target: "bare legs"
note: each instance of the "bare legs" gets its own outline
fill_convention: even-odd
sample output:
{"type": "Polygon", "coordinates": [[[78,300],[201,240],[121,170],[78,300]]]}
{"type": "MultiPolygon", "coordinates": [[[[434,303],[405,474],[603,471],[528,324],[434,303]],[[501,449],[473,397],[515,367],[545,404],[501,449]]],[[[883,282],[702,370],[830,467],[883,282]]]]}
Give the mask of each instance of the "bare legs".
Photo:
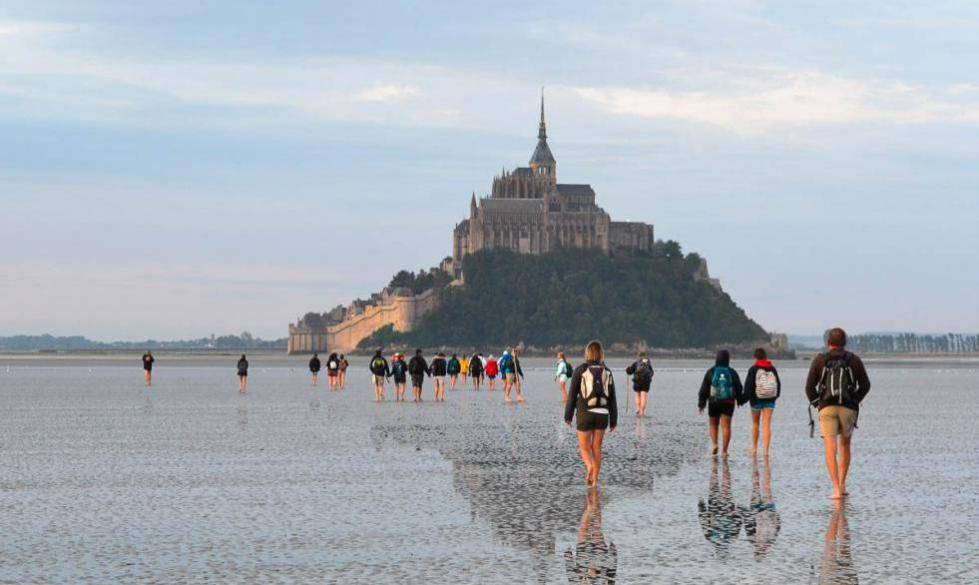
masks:
{"type": "Polygon", "coordinates": [[[567,403],[568,398],[567,389],[567,382],[564,380],[560,380],[558,383],[558,387],[561,393],[563,403],[567,403]]]}
{"type": "Polygon", "coordinates": [[[401,401],[402,403],[405,399],[406,389],[406,384],[403,382],[396,382],[396,401],[401,401]]]}
{"type": "Polygon", "coordinates": [[[636,411],[636,415],[641,417],[645,416],[648,396],[648,392],[634,392],[635,396],[636,411]]]}
{"type": "Polygon", "coordinates": [[[345,388],[346,376],[346,372],[343,370],[341,370],[338,375],[338,383],[339,387],[341,390],[345,388]]]}
{"type": "Polygon", "coordinates": [[[731,437],[731,417],[723,414],[719,417],[709,417],[709,433],[712,444],[712,454],[716,455],[718,451],[718,425],[720,426],[723,440],[722,456],[726,458],[728,454],[728,449],[731,437]]]}
{"type": "Polygon", "coordinates": [[[524,399],[522,395],[522,387],[521,378],[519,374],[515,378],[516,398],[519,403],[523,403],[524,399]]]}
{"type": "Polygon", "coordinates": [[[838,436],[824,437],[825,461],[830,480],[834,489],[831,499],[840,499],[848,494],[845,485],[851,459],[851,437],[838,436]],[[839,451],[839,458],[836,456],[839,451]]]}
{"type": "Polygon", "coordinates": [[[590,487],[597,485],[601,467],[602,453],[602,446],[605,430],[594,430],[592,431],[578,431],[577,434],[580,453],[586,469],[586,484],[590,487]]]}
{"type": "Polygon", "coordinates": [[[764,450],[764,458],[767,460],[769,456],[772,433],[771,425],[772,423],[772,416],[775,410],[771,408],[764,408],[761,412],[761,421],[764,450]]]}
{"type": "Polygon", "coordinates": [[[422,402],[422,386],[418,384],[413,383],[413,387],[414,401],[417,402],[422,402]]]}
{"type": "Polygon", "coordinates": [[[377,402],[386,400],[383,381],[375,379],[374,384],[375,400],[377,402]]]}
{"type": "Polygon", "coordinates": [[[510,397],[511,393],[511,389],[514,383],[504,374],[503,386],[504,392],[504,401],[508,403],[512,401],[510,397]]]}
{"type": "Polygon", "coordinates": [[[451,376],[450,377],[450,389],[453,391],[457,390],[456,389],[457,381],[458,379],[458,375],[453,375],[451,376]]]}
{"type": "Polygon", "coordinates": [[[434,383],[435,401],[437,402],[444,401],[445,387],[445,383],[444,378],[438,377],[434,377],[434,383]]]}
{"type": "Polygon", "coordinates": [[[144,370],[144,374],[145,384],[148,387],[152,385],[152,374],[150,370],[144,370]]]}
{"type": "Polygon", "coordinates": [[[247,376],[239,375],[239,392],[245,392],[247,383],[247,376]]]}
{"type": "Polygon", "coordinates": [[[318,376],[318,374],[317,373],[313,373],[312,376],[312,386],[315,387],[317,386],[318,376]]]}

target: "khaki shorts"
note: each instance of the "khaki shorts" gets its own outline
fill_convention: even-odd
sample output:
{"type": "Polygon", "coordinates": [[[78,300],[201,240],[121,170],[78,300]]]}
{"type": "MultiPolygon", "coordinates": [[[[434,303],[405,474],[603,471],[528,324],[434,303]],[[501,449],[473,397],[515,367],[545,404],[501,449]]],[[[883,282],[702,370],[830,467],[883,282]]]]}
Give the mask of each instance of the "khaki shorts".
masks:
{"type": "Polygon", "coordinates": [[[505,380],[510,383],[511,383],[515,382],[516,378],[516,374],[514,373],[506,373],[505,376],[505,380]]]}
{"type": "Polygon", "coordinates": [[[375,386],[376,385],[382,386],[384,385],[386,380],[384,376],[380,375],[372,374],[372,380],[375,386]]]}
{"type": "Polygon", "coordinates": [[[857,418],[857,411],[841,406],[827,406],[819,410],[820,435],[823,437],[833,437],[841,434],[845,437],[849,438],[852,434],[857,418]]]}

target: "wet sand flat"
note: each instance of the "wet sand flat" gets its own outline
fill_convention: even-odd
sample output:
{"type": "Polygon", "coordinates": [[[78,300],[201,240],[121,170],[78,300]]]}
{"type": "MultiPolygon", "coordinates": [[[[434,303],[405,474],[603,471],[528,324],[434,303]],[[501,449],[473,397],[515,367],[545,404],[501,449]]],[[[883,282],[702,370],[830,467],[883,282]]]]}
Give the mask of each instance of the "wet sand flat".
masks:
{"type": "MultiPolygon", "coordinates": [[[[116,359],[0,359],[0,582],[164,582],[527,583],[596,582],[611,576],[618,583],[857,583],[977,582],[978,572],[979,470],[976,379],[979,368],[974,360],[919,363],[868,362],[874,387],[861,413],[846,505],[831,504],[819,438],[810,439],[802,386],[806,363],[778,363],[784,386],[774,417],[775,439],[771,461],[754,463],[747,453],[750,410],[736,412],[731,456],[727,464],[707,456],[706,421],[696,414],[696,394],[706,361],[657,362],[648,418],[634,418],[621,360],[613,363],[619,385],[620,427],[606,439],[602,487],[589,498],[572,430],[561,423],[562,409],[549,360],[525,360],[527,405],[503,405],[502,391],[449,390],[446,404],[433,404],[430,380],[422,404],[391,402],[374,404],[365,360],[354,359],[345,391],[310,388],[304,358],[252,358],[247,394],[238,395],[233,356],[226,364],[174,357],[158,360],[153,388],[144,388],[137,355],[131,367],[116,359]]],[[[748,363],[734,362],[742,374],[748,363]]]]}

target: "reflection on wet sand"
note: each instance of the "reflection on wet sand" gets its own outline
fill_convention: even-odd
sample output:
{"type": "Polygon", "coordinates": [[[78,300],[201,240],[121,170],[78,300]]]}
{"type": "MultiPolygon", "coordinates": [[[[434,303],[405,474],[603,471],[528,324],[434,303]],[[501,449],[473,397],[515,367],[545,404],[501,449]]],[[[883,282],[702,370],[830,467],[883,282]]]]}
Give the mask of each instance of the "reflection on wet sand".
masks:
{"type": "Polygon", "coordinates": [[[600,500],[597,490],[592,489],[587,492],[585,506],[578,529],[576,546],[564,552],[566,573],[570,583],[599,583],[614,584],[617,568],[617,550],[614,543],[606,541],[602,528],[602,517],[600,500]]]}
{"type": "Polygon", "coordinates": [[[720,481],[718,477],[718,461],[716,456],[713,460],[709,482],[707,500],[700,499],[698,503],[698,515],[705,538],[714,545],[715,554],[720,558],[726,559],[730,553],[730,545],[739,535],[742,524],[742,518],[738,506],[734,503],[731,491],[731,476],[728,464],[725,459],[721,465],[722,469],[720,481]]]}
{"type": "Polygon", "coordinates": [[[844,501],[835,501],[833,510],[825,536],[823,553],[818,575],[818,583],[822,584],[843,585],[854,585],[858,583],[858,576],[853,561],[851,549],[851,534],[847,523],[846,512],[846,505],[844,501]]]}
{"type": "Polygon", "coordinates": [[[776,508],[771,487],[771,466],[766,462],[764,466],[764,473],[760,476],[757,459],[753,462],[752,471],[752,488],[749,506],[740,508],[747,540],[752,544],[756,558],[761,558],[765,556],[772,550],[781,527],[779,514],[776,508]]]}

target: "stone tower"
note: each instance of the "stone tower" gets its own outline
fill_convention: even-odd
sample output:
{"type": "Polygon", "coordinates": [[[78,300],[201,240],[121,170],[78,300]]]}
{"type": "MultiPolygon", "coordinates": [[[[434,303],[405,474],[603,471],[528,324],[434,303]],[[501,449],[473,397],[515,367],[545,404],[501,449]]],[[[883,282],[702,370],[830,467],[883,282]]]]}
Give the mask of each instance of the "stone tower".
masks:
{"type": "Polygon", "coordinates": [[[556,161],[547,143],[546,124],[545,120],[544,101],[543,90],[541,96],[539,131],[538,132],[538,141],[535,149],[529,162],[530,169],[535,179],[546,183],[551,186],[556,186],[556,161]]]}

